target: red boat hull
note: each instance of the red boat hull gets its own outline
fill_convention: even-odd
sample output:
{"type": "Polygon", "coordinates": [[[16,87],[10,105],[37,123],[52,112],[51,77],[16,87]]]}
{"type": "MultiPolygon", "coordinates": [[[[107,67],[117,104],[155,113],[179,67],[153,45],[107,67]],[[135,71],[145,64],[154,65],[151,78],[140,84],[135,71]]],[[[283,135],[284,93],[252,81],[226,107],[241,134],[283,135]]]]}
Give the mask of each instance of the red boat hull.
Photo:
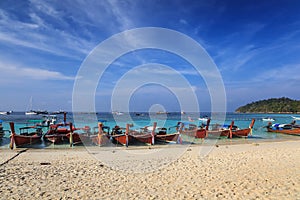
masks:
{"type": "Polygon", "coordinates": [[[209,136],[215,137],[219,137],[224,136],[228,137],[230,132],[229,130],[215,130],[217,131],[211,130],[209,130],[207,131],[209,136]]]}
{"type": "Polygon", "coordinates": [[[300,135],[300,130],[299,128],[291,129],[280,130],[269,128],[267,128],[267,131],[270,132],[285,134],[294,135],[300,135]]]}
{"type": "Polygon", "coordinates": [[[204,129],[197,129],[195,132],[195,138],[201,138],[202,139],[207,137],[207,131],[204,129]]]}
{"type": "Polygon", "coordinates": [[[206,135],[206,130],[204,129],[196,129],[194,130],[186,130],[181,132],[181,134],[191,137],[197,138],[201,138],[201,139],[206,137],[207,133],[206,135]]]}
{"type": "MultiPolygon", "coordinates": [[[[119,144],[126,145],[126,135],[124,134],[120,135],[113,135],[112,138],[115,142],[115,143],[119,144]]],[[[132,138],[131,135],[128,135],[128,144],[132,142],[132,138]]]]}
{"type": "MultiPolygon", "coordinates": [[[[73,143],[74,145],[79,144],[89,145],[93,144],[98,145],[103,145],[108,143],[109,141],[108,137],[104,134],[100,135],[100,136],[97,134],[93,135],[83,134],[73,133],[72,136],[73,143]]],[[[68,139],[70,140],[70,134],[71,133],[67,134],[68,139]]]]}
{"type": "Polygon", "coordinates": [[[68,141],[67,135],[65,134],[54,134],[52,135],[45,135],[44,138],[48,141],[52,142],[54,144],[58,144],[63,143],[68,141]]]}
{"type": "Polygon", "coordinates": [[[28,145],[36,144],[41,142],[41,136],[35,135],[31,136],[27,136],[12,134],[11,139],[13,142],[11,143],[14,143],[16,147],[20,147],[28,145]]]}
{"type": "Polygon", "coordinates": [[[252,128],[253,128],[255,121],[255,119],[252,119],[251,124],[250,122],[249,128],[242,129],[238,129],[232,130],[233,124],[234,126],[234,121],[232,121],[230,128],[229,134],[228,138],[237,137],[248,137],[249,133],[250,133],[252,128]]]}
{"type": "Polygon", "coordinates": [[[140,142],[148,144],[152,144],[152,134],[148,133],[150,134],[134,134],[130,135],[132,138],[140,142]]]}
{"type": "Polygon", "coordinates": [[[155,136],[155,140],[157,141],[164,142],[177,142],[179,135],[178,133],[173,133],[175,134],[158,134],[155,136]]]}
{"type": "MultiPolygon", "coordinates": [[[[51,142],[55,144],[66,143],[70,142],[69,141],[69,138],[67,136],[68,133],[70,133],[70,129],[66,126],[70,125],[68,122],[67,124],[58,124],[52,125],[50,126],[50,130],[46,133],[44,137],[46,140],[51,142]]],[[[73,128],[71,129],[76,130],[75,127],[72,127],[73,128]]],[[[71,123],[71,127],[73,125],[71,123]]]]}
{"type": "Polygon", "coordinates": [[[251,130],[250,128],[246,128],[248,129],[244,129],[236,130],[232,131],[232,137],[248,137],[249,134],[251,130]]]}

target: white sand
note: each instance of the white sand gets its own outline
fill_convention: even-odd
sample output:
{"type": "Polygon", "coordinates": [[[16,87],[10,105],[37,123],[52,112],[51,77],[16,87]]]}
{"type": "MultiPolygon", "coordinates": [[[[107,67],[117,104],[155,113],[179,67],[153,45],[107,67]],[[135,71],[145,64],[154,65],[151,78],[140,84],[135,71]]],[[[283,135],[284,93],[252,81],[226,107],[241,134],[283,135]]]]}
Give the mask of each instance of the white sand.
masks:
{"type": "MultiPolygon", "coordinates": [[[[124,156],[124,148],[113,149],[107,149],[105,153],[96,149],[90,154],[84,148],[66,149],[30,149],[0,167],[0,199],[300,199],[300,141],[286,141],[255,144],[221,145],[215,147],[206,157],[199,157],[200,149],[207,147],[197,146],[189,147],[182,156],[178,157],[171,163],[165,161],[171,158],[177,151],[181,152],[181,147],[169,147],[164,150],[162,156],[145,156],[134,158],[134,154],[152,155],[147,153],[158,150],[146,148],[137,150],[130,149],[131,153],[124,156]],[[155,171],[144,173],[135,173],[135,169],[140,169],[144,167],[130,167],[141,165],[146,163],[146,169],[153,167],[155,171]],[[107,155],[114,155],[116,166],[112,160],[103,159],[100,161],[94,158],[103,154],[107,155]],[[113,170],[121,167],[122,162],[127,171],[113,170]],[[109,167],[102,163],[109,163],[109,167]]],[[[12,151],[5,149],[0,152],[2,163],[17,153],[18,149],[12,151]]]]}

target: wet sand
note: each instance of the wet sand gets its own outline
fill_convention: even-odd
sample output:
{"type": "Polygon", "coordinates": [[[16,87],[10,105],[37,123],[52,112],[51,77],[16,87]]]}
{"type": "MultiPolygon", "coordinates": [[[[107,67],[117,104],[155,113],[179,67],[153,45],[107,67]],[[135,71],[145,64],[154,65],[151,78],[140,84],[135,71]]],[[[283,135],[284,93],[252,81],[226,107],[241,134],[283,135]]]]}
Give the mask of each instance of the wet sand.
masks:
{"type": "Polygon", "coordinates": [[[178,145],[162,147],[127,148],[123,147],[111,148],[92,147],[87,150],[83,147],[70,149],[29,149],[18,154],[22,149],[11,150],[5,149],[0,149],[0,181],[1,185],[0,192],[0,199],[300,199],[300,140],[295,141],[266,142],[242,144],[217,144],[211,149],[209,145],[202,145],[182,146],[178,145]]]}

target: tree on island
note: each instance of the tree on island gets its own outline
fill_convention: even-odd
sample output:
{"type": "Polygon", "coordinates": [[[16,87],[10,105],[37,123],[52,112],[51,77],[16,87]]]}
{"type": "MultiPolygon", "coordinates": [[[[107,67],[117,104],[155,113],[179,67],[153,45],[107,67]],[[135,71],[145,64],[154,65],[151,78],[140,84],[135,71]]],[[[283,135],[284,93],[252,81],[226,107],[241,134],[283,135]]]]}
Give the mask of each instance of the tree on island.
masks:
{"type": "Polygon", "coordinates": [[[286,97],[281,97],[283,98],[272,98],[265,100],[256,101],[240,107],[235,110],[235,112],[242,113],[296,113],[300,112],[300,101],[291,99],[286,97]]]}

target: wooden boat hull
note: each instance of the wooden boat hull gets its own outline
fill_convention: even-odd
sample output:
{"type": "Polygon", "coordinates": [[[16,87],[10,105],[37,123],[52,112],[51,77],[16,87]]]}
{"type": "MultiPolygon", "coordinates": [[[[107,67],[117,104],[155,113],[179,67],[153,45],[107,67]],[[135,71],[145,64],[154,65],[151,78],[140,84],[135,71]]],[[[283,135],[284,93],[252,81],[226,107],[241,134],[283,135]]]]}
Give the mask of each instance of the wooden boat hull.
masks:
{"type": "Polygon", "coordinates": [[[98,134],[96,135],[92,135],[91,134],[90,139],[92,143],[93,144],[100,146],[98,145],[104,145],[109,143],[110,141],[110,136],[106,135],[108,134],[103,134],[99,136],[98,134]]]}
{"type": "Polygon", "coordinates": [[[251,131],[251,129],[249,128],[245,128],[247,129],[233,130],[232,133],[232,137],[248,137],[248,136],[251,131]]]}
{"type": "MultiPolygon", "coordinates": [[[[82,134],[80,137],[78,133],[73,133],[72,135],[72,139],[73,143],[71,144],[75,145],[78,144],[82,144],[83,142],[83,141],[87,143],[91,143],[89,136],[85,135],[82,134]]],[[[67,136],[67,137],[70,142],[70,140],[71,134],[69,133],[65,135],[67,136]]]]}
{"type": "MultiPolygon", "coordinates": [[[[125,145],[127,144],[126,141],[126,135],[124,134],[120,134],[122,135],[113,135],[111,136],[113,140],[113,142],[118,144],[125,145]]],[[[128,135],[128,144],[131,143],[132,141],[132,136],[130,135],[128,135]]]]}
{"type": "Polygon", "coordinates": [[[207,134],[205,129],[196,129],[192,130],[185,130],[180,133],[183,135],[185,135],[190,137],[199,138],[203,139],[203,138],[207,137],[207,134]]]}
{"type": "Polygon", "coordinates": [[[12,134],[11,136],[11,140],[12,144],[14,143],[16,147],[19,147],[26,146],[34,144],[41,143],[42,139],[41,141],[41,136],[35,135],[31,136],[27,136],[12,134]]]}
{"type": "Polygon", "coordinates": [[[76,130],[75,127],[72,126],[72,123],[65,123],[63,124],[62,123],[58,124],[50,125],[50,130],[44,135],[44,139],[47,141],[51,142],[54,144],[69,143],[69,138],[66,136],[71,132],[70,129],[67,127],[71,125],[72,129],[75,130],[76,130]]]}
{"type": "Polygon", "coordinates": [[[203,129],[197,129],[195,133],[195,138],[201,138],[202,139],[207,137],[207,130],[203,129]]]}
{"type": "Polygon", "coordinates": [[[142,143],[151,144],[152,144],[152,134],[148,133],[150,134],[134,134],[130,135],[133,139],[142,143]]]}
{"type": "Polygon", "coordinates": [[[267,131],[270,132],[285,134],[296,135],[300,135],[300,130],[299,128],[291,129],[286,129],[280,130],[269,128],[267,128],[267,131]]]}
{"type": "Polygon", "coordinates": [[[69,137],[68,139],[67,134],[54,134],[52,135],[45,135],[44,138],[45,139],[48,141],[54,143],[52,144],[56,144],[67,143],[69,141],[69,137]]]}
{"type": "Polygon", "coordinates": [[[230,132],[229,130],[208,130],[207,132],[209,136],[216,137],[228,137],[230,132]]]}
{"type": "Polygon", "coordinates": [[[240,129],[236,129],[232,130],[232,129],[234,125],[234,121],[233,120],[230,126],[230,129],[228,138],[232,139],[230,138],[235,137],[248,137],[248,136],[250,133],[254,125],[255,121],[255,119],[252,119],[250,124],[249,127],[250,128],[240,129]]]}
{"type": "Polygon", "coordinates": [[[155,135],[155,140],[161,142],[177,142],[179,135],[178,133],[173,133],[175,134],[159,134],[155,135]]]}
{"type": "MultiPolygon", "coordinates": [[[[103,134],[99,136],[98,134],[92,135],[87,134],[83,134],[73,133],[72,135],[73,145],[79,144],[90,145],[94,144],[97,145],[103,145],[108,143],[109,141],[109,140],[106,134],[103,134]]],[[[68,139],[70,140],[70,134],[71,133],[67,134],[68,139]]]]}

